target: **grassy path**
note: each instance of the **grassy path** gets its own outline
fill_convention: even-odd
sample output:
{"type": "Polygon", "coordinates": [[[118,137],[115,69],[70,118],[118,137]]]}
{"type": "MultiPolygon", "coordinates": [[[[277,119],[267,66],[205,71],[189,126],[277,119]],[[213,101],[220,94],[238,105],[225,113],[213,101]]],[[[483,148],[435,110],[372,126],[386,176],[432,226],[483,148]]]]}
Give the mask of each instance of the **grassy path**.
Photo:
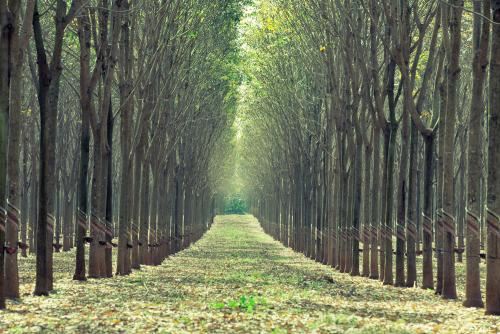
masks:
{"type": "Polygon", "coordinates": [[[182,333],[187,332],[231,333],[298,333],[302,332],[329,333],[479,333],[498,333],[500,329],[498,318],[485,317],[482,310],[465,309],[457,302],[439,300],[432,291],[383,287],[379,282],[338,273],[287,249],[263,233],[255,219],[249,216],[220,216],[208,234],[191,248],[172,257],[159,267],[148,267],[129,276],[81,283],[71,281],[73,253],[56,255],[57,291],[48,298],[30,296],[33,286],[34,258],[23,259],[21,265],[23,299],[21,303],[9,303],[9,310],[0,314],[0,333],[37,332],[91,333],[136,332],[182,333]]]}

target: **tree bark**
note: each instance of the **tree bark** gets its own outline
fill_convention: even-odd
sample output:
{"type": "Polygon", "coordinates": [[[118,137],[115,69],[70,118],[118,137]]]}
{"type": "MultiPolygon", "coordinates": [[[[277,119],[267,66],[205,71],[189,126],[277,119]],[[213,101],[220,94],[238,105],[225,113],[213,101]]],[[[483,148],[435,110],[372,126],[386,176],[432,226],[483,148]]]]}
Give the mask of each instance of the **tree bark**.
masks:
{"type": "Polygon", "coordinates": [[[433,216],[432,211],[433,195],[433,183],[434,177],[433,173],[434,169],[434,134],[429,135],[424,137],[425,145],[424,179],[424,187],[423,220],[422,226],[423,234],[423,241],[422,250],[423,254],[422,275],[422,288],[427,289],[434,289],[432,254],[432,239],[433,233],[432,226],[433,216]]]}
{"type": "MultiPolygon", "coordinates": [[[[445,42],[448,60],[447,68],[446,103],[446,121],[443,125],[445,128],[444,148],[443,205],[443,217],[442,221],[443,231],[443,280],[442,297],[446,299],[456,299],[455,262],[455,253],[456,223],[453,215],[455,211],[454,166],[454,151],[455,147],[454,142],[455,138],[457,99],[457,91],[460,78],[460,66],[459,61],[461,42],[461,23],[463,7],[463,0],[452,0],[453,7],[447,7],[443,12],[443,17],[449,25],[449,41],[445,42]]],[[[443,23],[443,27],[447,26],[443,23]]]]}
{"type": "Polygon", "coordinates": [[[498,193],[500,188],[500,172],[499,168],[500,160],[500,82],[498,79],[500,76],[500,2],[495,0],[491,1],[492,18],[494,22],[492,33],[491,58],[489,92],[490,96],[488,134],[488,189],[487,204],[488,208],[487,219],[488,234],[487,245],[487,256],[486,293],[485,314],[500,315],[500,220],[499,216],[500,210],[500,197],[498,193]]]}
{"type": "Polygon", "coordinates": [[[372,166],[371,162],[372,154],[372,146],[369,144],[365,144],[364,153],[364,182],[363,205],[364,216],[363,221],[363,267],[362,274],[365,278],[370,276],[370,261],[372,257],[371,251],[373,250],[372,239],[372,235],[371,233],[372,229],[371,222],[373,221],[372,210],[371,195],[372,197],[371,186],[371,180],[372,166]]]}
{"type": "Polygon", "coordinates": [[[0,0],[0,248],[0,309],[6,308],[5,298],[4,265],[6,249],[4,248],[6,227],[8,211],[7,206],[7,198],[8,194],[7,187],[8,162],[9,120],[9,111],[10,107],[9,92],[10,81],[11,53],[12,31],[13,33],[12,18],[6,0],[0,0]]]}
{"type": "Polygon", "coordinates": [[[409,175],[408,186],[408,209],[406,231],[407,245],[406,243],[407,263],[407,268],[406,287],[415,287],[417,277],[416,260],[416,242],[418,242],[418,222],[419,217],[417,216],[418,208],[418,202],[420,194],[418,183],[418,170],[419,162],[418,155],[419,135],[417,127],[411,122],[410,139],[409,175]]]}
{"type": "MultiPolygon", "coordinates": [[[[466,230],[466,298],[463,305],[467,307],[484,307],[481,294],[480,271],[480,222],[479,218],[481,214],[480,197],[480,185],[482,177],[483,153],[482,155],[483,133],[482,122],[485,110],[483,91],[487,72],[489,36],[490,28],[488,21],[480,18],[478,15],[474,15],[473,38],[473,49],[474,53],[472,67],[473,77],[471,103],[468,132],[469,136],[468,147],[467,197],[466,230]]],[[[489,1],[478,2],[474,0],[473,7],[476,12],[482,12],[486,17],[490,17],[490,10],[489,1]]]]}
{"type": "Polygon", "coordinates": [[[379,252],[378,232],[381,221],[380,218],[380,200],[379,191],[380,169],[380,131],[379,127],[375,126],[373,132],[373,166],[372,189],[372,193],[371,200],[372,204],[371,217],[371,246],[370,277],[372,279],[379,279],[379,262],[378,264],[379,252]]]}
{"type": "Polygon", "coordinates": [[[409,112],[408,107],[406,104],[402,120],[401,143],[401,152],[400,165],[397,196],[398,196],[397,220],[396,233],[396,269],[395,286],[402,287],[406,286],[404,265],[405,255],[405,247],[406,237],[405,232],[406,224],[407,194],[407,184],[409,151],[409,112]]]}

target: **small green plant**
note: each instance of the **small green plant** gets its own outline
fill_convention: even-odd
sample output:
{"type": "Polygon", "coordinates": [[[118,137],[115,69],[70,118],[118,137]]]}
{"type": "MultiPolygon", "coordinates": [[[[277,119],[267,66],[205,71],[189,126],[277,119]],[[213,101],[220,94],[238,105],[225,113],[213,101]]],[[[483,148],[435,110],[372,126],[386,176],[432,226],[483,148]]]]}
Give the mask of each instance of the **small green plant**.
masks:
{"type": "Polygon", "coordinates": [[[252,312],[254,309],[256,304],[255,300],[253,296],[248,297],[248,298],[245,296],[241,296],[240,299],[239,307],[242,309],[246,309],[248,313],[249,312],[252,312]]]}
{"type": "Polygon", "coordinates": [[[219,310],[224,308],[226,306],[224,302],[215,302],[217,303],[213,303],[212,306],[215,309],[219,309],[219,310]]]}
{"type": "Polygon", "coordinates": [[[213,309],[218,309],[220,310],[225,308],[234,309],[238,309],[243,310],[250,313],[254,311],[257,303],[254,297],[252,296],[246,297],[248,296],[243,295],[237,300],[231,300],[226,303],[222,302],[217,302],[212,304],[213,309]]]}

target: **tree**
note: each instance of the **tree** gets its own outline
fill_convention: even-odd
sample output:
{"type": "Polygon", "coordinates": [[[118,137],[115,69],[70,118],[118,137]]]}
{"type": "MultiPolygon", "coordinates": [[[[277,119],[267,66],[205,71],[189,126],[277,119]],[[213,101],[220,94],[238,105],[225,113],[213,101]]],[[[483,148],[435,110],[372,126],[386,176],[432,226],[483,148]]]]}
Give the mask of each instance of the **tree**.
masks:
{"type": "Polygon", "coordinates": [[[13,28],[13,14],[6,0],[0,1],[0,244],[2,248],[0,251],[0,309],[5,309],[5,283],[4,272],[5,254],[9,249],[4,247],[7,217],[8,213],[7,209],[7,172],[9,129],[8,125],[9,121],[10,99],[9,95],[11,79],[11,60],[13,28]]]}
{"type": "Polygon", "coordinates": [[[11,43],[10,97],[9,134],[8,183],[8,199],[9,203],[7,208],[8,214],[6,229],[6,246],[11,249],[6,253],[5,266],[5,293],[7,298],[19,298],[19,281],[17,257],[19,247],[18,236],[18,232],[20,220],[20,191],[21,187],[20,176],[20,169],[19,165],[21,149],[22,118],[21,111],[21,95],[22,73],[24,65],[25,52],[31,33],[31,25],[34,6],[34,0],[26,2],[24,10],[24,17],[21,22],[21,1],[17,1],[9,3],[10,13],[12,22],[11,43]]]}
{"type": "Polygon", "coordinates": [[[81,7],[80,0],[73,0],[68,10],[66,1],[58,0],[56,4],[55,15],[55,36],[50,63],[49,62],[44,40],[40,16],[39,1],[35,0],[33,20],[33,27],[38,67],[38,98],[40,113],[41,132],[40,137],[40,176],[39,213],[37,227],[37,269],[35,295],[47,295],[53,288],[52,242],[53,236],[55,204],[54,198],[56,179],[53,170],[55,170],[55,152],[57,129],[57,118],[60,78],[62,71],[62,53],[64,34],[66,28],[71,22],[81,7]]]}
{"type": "Polygon", "coordinates": [[[499,216],[500,208],[500,196],[498,196],[498,190],[500,187],[500,180],[498,164],[498,160],[500,153],[500,146],[498,134],[500,131],[500,83],[497,79],[500,74],[500,4],[496,1],[491,1],[491,16],[493,20],[491,52],[490,61],[490,72],[489,93],[490,97],[488,131],[488,189],[487,204],[488,210],[486,219],[488,228],[487,249],[487,266],[486,289],[486,297],[485,310],[486,314],[500,315],[500,220],[499,216]]]}
{"type": "MultiPolygon", "coordinates": [[[[481,19],[478,15],[474,15],[473,40],[474,55],[472,67],[473,71],[473,82],[469,125],[468,162],[468,182],[467,205],[467,217],[466,221],[467,227],[467,247],[466,251],[467,261],[466,299],[463,306],[472,307],[484,307],[481,295],[479,262],[480,263],[480,220],[481,207],[479,198],[483,156],[482,151],[482,135],[483,137],[482,120],[484,117],[485,106],[484,101],[484,87],[487,71],[490,25],[487,19],[481,19]]],[[[488,0],[481,2],[474,2],[474,11],[483,14],[486,18],[490,18],[490,8],[488,0]]]]}
{"type": "Polygon", "coordinates": [[[441,223],[443,227],[443,247],[441,251],[443,254],[443,278],[442,297],[448,299],[456,299],[455,262],[455,248],[456,228],[454,215],[455,205],[455,193],[453,176],[454,164],[454,147],[457,101],[457,89],[460,78],[460,67],[459,60],[461,44],[461,24],[463,8],[463,0],[455,0],[450,2],[451,6],[443,3],[441,12],[443,21],[443,38],[447,61],[446,66],[446,95],[445,104],[446,122],[443,124],[445,133],[443,151],[444,167],[442,203],[443,207],[441,223]]]}

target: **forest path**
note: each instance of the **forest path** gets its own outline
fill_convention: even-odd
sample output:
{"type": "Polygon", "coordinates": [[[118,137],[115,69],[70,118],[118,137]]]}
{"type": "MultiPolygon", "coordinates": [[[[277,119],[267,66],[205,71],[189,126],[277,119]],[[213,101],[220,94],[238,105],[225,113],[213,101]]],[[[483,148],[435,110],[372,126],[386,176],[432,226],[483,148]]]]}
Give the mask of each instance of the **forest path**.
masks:
{"type": "MultiPolygon", "coordinates": [[[[348,330],[353,333],[494,333],[500,330],[495,324],[496,318],[483,316],[483,311],[463,308],[458,301],[443,301],[429,291],[383,287],[380,282],[338,273],[329,267],[317,263],[284,247],[263,232],[255,218],[248,216],[223,216],[217,218],[211,230],[197,243],[190,248],[168,259],[160,267],[145,267],[129,276],[78,283],[71,280],[74,253],[56,254],[56,292],[48,298],[31,296],[33,282],[25,277],[22,285],[23,299],[21,303],[10,303],[8,311],[0,314],[0,331],[16,333],[24,332],[105,333],[121,332],[140,333],[158,332],[163,333],[207,332],[214,333],[289,333],[312,332],[342,333],[348,330]]],[[[22,259],[21,267],[23,276],[33,271],[34,258],[22,259]]]]}

